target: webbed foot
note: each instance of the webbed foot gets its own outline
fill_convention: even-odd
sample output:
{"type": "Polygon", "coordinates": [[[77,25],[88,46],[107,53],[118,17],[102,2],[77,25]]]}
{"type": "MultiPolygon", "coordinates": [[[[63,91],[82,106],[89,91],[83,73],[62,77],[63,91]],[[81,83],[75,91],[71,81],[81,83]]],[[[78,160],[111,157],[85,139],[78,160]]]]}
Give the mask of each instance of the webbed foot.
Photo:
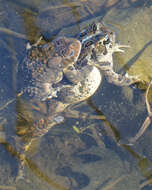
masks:
{"type": "Polygon", "coordinates": [[[127,45],[121,45],[116,43],[113,47],[113,52],[120,52],[124,53],[125,51],[119,48],[129,48],[131,46],[127,45]]]}
{"type": "Polygon", "coordinates": [[[133,76],[128,74],[127,72],[124,76],[127,80],[128,78],[128,85],[134,84],[135,83],[142,82],[144,81],[140,79],[140,75],[133,76]]]}

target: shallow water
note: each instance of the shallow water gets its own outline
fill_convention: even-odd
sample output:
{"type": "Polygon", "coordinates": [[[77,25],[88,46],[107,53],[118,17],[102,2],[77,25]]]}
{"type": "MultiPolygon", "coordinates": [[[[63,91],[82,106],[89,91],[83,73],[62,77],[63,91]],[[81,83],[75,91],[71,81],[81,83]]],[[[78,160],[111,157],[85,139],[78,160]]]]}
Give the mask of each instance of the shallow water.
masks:
{"type": "MultiPolygon", "coordinates": [[[[152,64],[152,55],[151,30],[152,32],[151,18],[152,4],[150,1],[124,0],[102,0],[86,1],[88,0],[73,1],[63,0],[55,1],[51,0],[43,1],[34,0],[18,1],[0,0],[0,55],[1,59],[0,76],[0,142],[0,189],[28,189],[59,190],[63,189],[77,190],[81,189],[86,190],[119,190],[138,189],[147,190],[151,189],[152,162],[151,139],[151,125],[132,147],[127,145],[128,139],[135,136],[147,116],[147,112],[145,104],[145,90],[152,74],[151,68],[152,64]],[[17,174],[19,161],[13,150],[15,146],[15,139],[11,138],[15,135],[15,129],[19,123],[18,117],[23,115],[30,119],[30,112],[26,112],[27,105],[16,98],[17,78],[16,78],[18,66],[23,60],[26,53],[26,46],[27,42],[34,43],[42,35],[48,40],[54,38],[59,35],[74,36],[87,24],[97,20],[103,21],[105,25],[116,32],[117,36],[117,41],[131,46],[125,53],[119,53],[114,55],[114,69],[118,72],[123,73],[128,72],[133,75],[137,74],[144,82],[138,85],[131,87],[118,87],[112,84],[107,83],[104,79],[98,91],[88,100],[80,105],[77,110],[90,116],[84,119],[78,118],[67,118],[65,122],[52,128],[47,134],[37,141],[33,142],[30,149],[27,153],[26,158],[27,163],[24,170],[25,174],[24,179],[14,181],[17,174]],[[90,119],[92,116],[101,116],[101,120],[90,119]],[[144,18],[144,22],[139,19],[144,18]]],[[[45,115],[46,107],[40,104],[40,116],[45,115]]]]}

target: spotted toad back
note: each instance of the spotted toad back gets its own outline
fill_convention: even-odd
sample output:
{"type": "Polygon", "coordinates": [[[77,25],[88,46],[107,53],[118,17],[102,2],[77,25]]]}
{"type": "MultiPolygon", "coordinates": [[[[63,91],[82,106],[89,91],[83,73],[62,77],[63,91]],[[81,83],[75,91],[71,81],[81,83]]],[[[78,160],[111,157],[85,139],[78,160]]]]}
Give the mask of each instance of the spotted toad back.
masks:
{"type": "Polygon", "coordinates": [[[50,42],[40,45],[33,45],[28,51],[27,49],[27,54],[23,61],[19,66],[18,73],[18,92],[23,91],[25,95],[36,98],[41,100],[43,97],[43,100],[55,95],[55,89],[53,89],[51,85],[59,83],[62,79],[64,74],[69,66],[73,65],[77,60],[79,56],[81,49],[81,43],[77,40],[73,38],[59,37],[51,42],[50,42]]]}

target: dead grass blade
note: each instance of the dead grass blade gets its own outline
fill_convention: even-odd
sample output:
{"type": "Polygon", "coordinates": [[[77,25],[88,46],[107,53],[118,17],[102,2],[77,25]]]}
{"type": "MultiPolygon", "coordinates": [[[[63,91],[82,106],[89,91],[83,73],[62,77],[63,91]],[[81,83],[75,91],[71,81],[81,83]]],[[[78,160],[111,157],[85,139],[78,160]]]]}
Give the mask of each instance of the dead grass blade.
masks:
{"type": "Polygon", "coordinates": [[[148,95],[150,88],[152,84],[152,80],[151,80],[146,91],[145,98],[146,106],[148,114],[148,115],[145,120],[140,129],[138,132],[135,137],[131,138],[130,138],[129,142],[131,143],[129,144],[134,144],[143,134],[149,126],[151,122],[152,117],[152,113],[150,104],[148,100],[148,95]]]}

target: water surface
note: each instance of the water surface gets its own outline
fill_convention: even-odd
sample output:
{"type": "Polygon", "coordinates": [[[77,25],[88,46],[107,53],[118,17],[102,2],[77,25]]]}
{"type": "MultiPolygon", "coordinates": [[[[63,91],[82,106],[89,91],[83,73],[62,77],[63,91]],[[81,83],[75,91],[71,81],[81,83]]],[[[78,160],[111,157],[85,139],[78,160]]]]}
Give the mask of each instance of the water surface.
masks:
{"type": "MultiPolygon", "coordinates": [[[[152,56],[151,52],[152,48],[152,43],[151,34],[152,28],[151,19],[152,3],[149,1],[125,0],[121,1],[113,0],[98,0],[90,1],[85,0],[75,1],[61,0],[55,1],[51,0],[43,1],[34,0],[18,1],[0,0],[0,51],[1,63],[0,72],[0,130],[1,134],[0,155],[0,189],[30,189],[59,190],[63,189],[78,190],[104,190],[110,189],[115,190],[142,189],[147,190],[151,189],[152,162],[151,158],[152,154],[151,147],[151,125],[133,146],[127,145],[128,139],[135,136],[147,116],[144,93],[151,76],[152,56]],[[50,40],[60,35],[73,36],[79,32],[87,24],[97,20],[103,21],[105,25],[116,32],[117,36],[117,42],[132,46],[123,53],[114,54],[114,69],[118,72],[123,73],[128,72],[133,75],[138,74],[144,82],[134,87],[118,87],[109,83],[104,79],[98,91],[87,101],[76,109],[86,113],[90,116],[95,115],[99,115],[105,118],[100,120],[75,118],[67,118],[64,123],[54,127],[43,137],[39,141],[33,142],[32,147],[27,154],[27,164],[25,168],[25,178],[17,181],[14,181],[18,171],[18,166],[19,162],[12,150],[7,147],[15,147],[15,139],[12,138],[15,133],[15,129],[18,124],[17,119],[19,114],[24,114],[26,109],[16,98],[17,80],[17,72],[18,66],[23,60],[26,53],[26,42],[35,43],[42,34],[46,40],[50,40]]],[[[41,106],[42,112],[45,113],[45,108],[41,106]]]]}

